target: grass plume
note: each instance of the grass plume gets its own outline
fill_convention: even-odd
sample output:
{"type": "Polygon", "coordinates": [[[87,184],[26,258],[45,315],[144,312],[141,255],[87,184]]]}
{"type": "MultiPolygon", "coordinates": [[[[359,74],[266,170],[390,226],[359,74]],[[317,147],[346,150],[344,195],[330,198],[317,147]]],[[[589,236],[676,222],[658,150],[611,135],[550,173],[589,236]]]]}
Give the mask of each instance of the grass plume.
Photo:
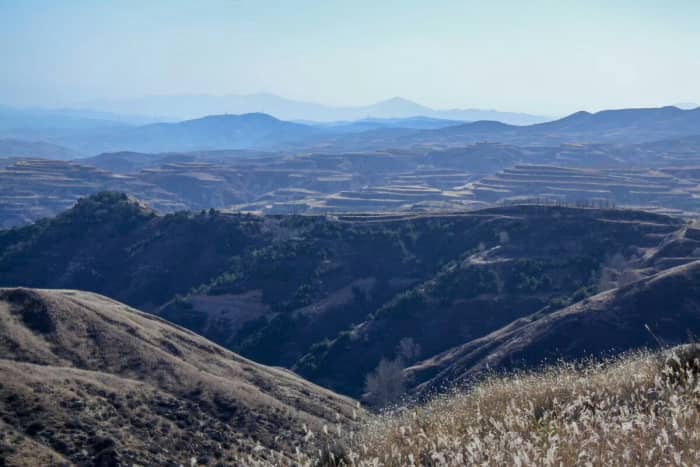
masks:
{"type": "Polygon", "coordinates": [[[504,465],[527,466],[579,465],[583,466],[622,465],[697,465],[700,461],[700,387],[698,376],[700,349],[693,345],[662,353],[637,353],[611,360],[581,364],[564,363],[535,372],[489,377],[470,388],[437,397],[424,405],[408,406],[373,416],[358,429],[317,434],[316,442],[333,448],[313,457],[297,456],[298,465],[312,466],[329,465],[370,466],[423,466],[504,465]]]}

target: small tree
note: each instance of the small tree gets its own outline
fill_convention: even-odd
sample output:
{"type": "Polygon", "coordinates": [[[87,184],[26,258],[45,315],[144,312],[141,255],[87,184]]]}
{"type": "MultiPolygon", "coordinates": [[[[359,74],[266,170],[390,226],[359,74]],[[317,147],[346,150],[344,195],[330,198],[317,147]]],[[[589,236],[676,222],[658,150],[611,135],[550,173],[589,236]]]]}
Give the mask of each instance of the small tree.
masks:
{"type": "Polygon", "coordinates": [[[372,404],[377,407],[384,407],[399,400],[401,396],[405,391],[403,372],[403,365],[400,359],[391,360],[382,359],[374,371],[367,375],[365,385],[366,398],[372,404]]]}
{"type": "Polygon", "coordinates": [[[409,337],[405,337],[400,340],[396,350],[397,357],[401,359],[405,362],[410,364],[416,361],[420,356],[421,352],[421,348],[419,344],[415,342],[413,338],[409,337]]]}

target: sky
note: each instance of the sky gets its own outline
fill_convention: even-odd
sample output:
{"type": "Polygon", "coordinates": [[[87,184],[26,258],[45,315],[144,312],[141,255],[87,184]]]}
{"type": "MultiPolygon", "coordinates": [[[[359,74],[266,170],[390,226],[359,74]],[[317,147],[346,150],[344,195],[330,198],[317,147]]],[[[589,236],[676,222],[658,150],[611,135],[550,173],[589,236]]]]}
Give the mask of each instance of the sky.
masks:
{"type": "Polygon", "coordinates": [[[669,105],[680,102],[700,102],[700,0],[585,0],[478,0],[287,0],[119,0],[0,0],[0,104],[17,106],[78,107],[100,100],[117,100],[157,95],[190,94],[214,95],[271,93],[294,99],[333,105],[365,105],[398,95],[435,108],[481,108],[555,115],[581,110],[669,105]]]}

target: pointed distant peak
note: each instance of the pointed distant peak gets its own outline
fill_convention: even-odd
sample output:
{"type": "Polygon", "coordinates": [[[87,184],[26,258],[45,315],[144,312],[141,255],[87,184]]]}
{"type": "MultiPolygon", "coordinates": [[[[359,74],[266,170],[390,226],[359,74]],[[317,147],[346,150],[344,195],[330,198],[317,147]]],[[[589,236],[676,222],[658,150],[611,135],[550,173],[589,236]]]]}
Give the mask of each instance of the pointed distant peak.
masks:
{"type": "Polygon", "coordinates": [[[394,97],[378,102],[381,104],[399,104],[406,105],[404,104],[413,105],[419,105],[415,102],[398,96],[394,96],[394,97]]]}
{"type": "Polygon", "coordinates": [[[410,100],[399,97],[393,97],[393,98],[379,102],[363,109],[367,110],[368,116],[383,118],[403,118],[429,114],[432,110],[410,100]]]}

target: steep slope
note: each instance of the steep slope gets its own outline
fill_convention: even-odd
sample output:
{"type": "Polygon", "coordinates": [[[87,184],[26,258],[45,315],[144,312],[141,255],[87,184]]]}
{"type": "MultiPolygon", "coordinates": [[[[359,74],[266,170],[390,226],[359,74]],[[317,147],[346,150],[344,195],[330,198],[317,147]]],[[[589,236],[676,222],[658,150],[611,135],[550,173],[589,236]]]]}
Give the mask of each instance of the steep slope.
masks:
{"type": "Polygon", "coordinates": [[[636,264],[633,269],[643,275],[655,271],[639,259],[649,251],[655,251],[659,243],[680,228],[679,224],[667,217],[632,211],[592,210],[526,207],[507,208],[478,211],[484,222],[470,227],[471,242],[465,238],[463,253],[448,262],[427,280],[419,282],[372,309],[365,319],[342,331],[329,341],[320,343],[295,363],[294,369],[302,375],[338,391],[360,397],[365,376],[383,359],[402,358],[404,364],[411,364],[417,357],[426,358],[499,329],[514,320],[538,312],[547,314],[599,291],[606,262],[616,255],[636,264]],[[419,355],[402,356],[402,342],[410,342],[420,350],[419,355]]]}
{"type": "Polygon", "coordinates": [[[220,462],[230,465],[247,465],[250,457],[257,459],[274,458],[271,450],[292,453],[304,435],[304,424],[319,429],[324,424],[351,420],[354,402],[311,384],[284,370],[261,366],[217,346],[190,332],[96,294],[64,290],[0,289],[0,424],[10,432],[0,438],[1,458],[28,464],[51,458],[92,465],[140,465],[189,464],[192,458],[204,465],[220,462]]]}
{"type": "Polygon", "coordinates": [[[187,214],[158,216],[135,200],[119,193],[102,193],[80,200],[73,208],[54,218],[19,229],[0,232],[0,274],[2,285],[20,285],[33,287],[76,288],[106,294],[113,298],[147,309],[157,306],[214,275],[223,272],[231,256],[239,254],[248,246],[264,240],[261,221],[251,216],[223,215],[203,213],[191,216],[187,214]],[[192,257],[186,252],[198,252],[192,257]]]}
{"type": "Polygon", "coordinates": [[[697,344],[676,347],[665,352],[641,352],[617,358],[588,362],[584,365],[565,362],[532,371],[505,376],[494,375],[467,388],[462,388],[421,404],[407,404],[376,416],[350,435],[334,436],[336,444],[345,446],[343,453],[356,467],[373,467],[377,465],[398,466],[410,465],[410,459],[417,460],[416,465],[430,465],[433,458],[442,466],[547,466],[632,466],[694,465],[700,454],[700,439],[696,436],[700,414],[700,384],[697,365],[700,348],[697,344]]]}
{"type": "Polygon", "coordinates": [[[473,340],[408,368],[404,372],[416,387],[415,392],[425,394],[448,385],[468,382],[486,370],[502,370],[535,366],[561,358],[569,360],[621,352],[642,347],[653,347],[682,343],[700,333],[700,261],[694,261],[656,274],[628,285],[610,290],[578,302],[566,308],[547,315],[536,314],[518,320],[481,338],[473,340]]]}

